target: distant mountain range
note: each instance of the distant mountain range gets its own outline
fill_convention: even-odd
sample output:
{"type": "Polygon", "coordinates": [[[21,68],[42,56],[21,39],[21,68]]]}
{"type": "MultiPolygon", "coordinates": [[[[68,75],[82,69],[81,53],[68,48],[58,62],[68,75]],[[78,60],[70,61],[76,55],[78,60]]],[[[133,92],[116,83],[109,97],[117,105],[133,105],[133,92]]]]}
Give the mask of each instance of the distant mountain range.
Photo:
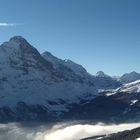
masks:
{"type": "Polygon", "coordinates": [[[119,81],[123,84],[124,83],[128,83],[133,82],[139,80],[140,80],[140,73],[135,72],[135,71],[128,73],[126,73],[119,77],[119,76],[112,77],[108,75],[101,71],[99,71],[98,73],[97,71],[96,77],[109,77],[114,79],[115,80],[119,81]]]}
{"type": "Polygon", "coordinates": [[[140,80],[140,73],[138,73],[134,71],[130,73],[127,73],[121,76],[120,79],[123,83],[127,83],[137,81],[135,80],[140,80]]]}
{"type": "Polygon", "coordinates": [[[139,117],[139,108],[140,104],[139,99],[139,90],[140,82],[135,80],[140,80],[140,74],[135,72],[130,73],[126,74],[119,78],[115,78],[107,75],[101,71],[97,72],[96,76],[90,74],[80,65],[70,60],[62,60],[54,56],[49,52],[45,52],[41,54],[21,36],[16,36],[11,38],[8,42],[4,42],[0,47],[0,121],[43,121],[73,119],[87,120],[100,121],[115,121],[130,120],[133,118],[133,120],[137,120],[139,117]]]}

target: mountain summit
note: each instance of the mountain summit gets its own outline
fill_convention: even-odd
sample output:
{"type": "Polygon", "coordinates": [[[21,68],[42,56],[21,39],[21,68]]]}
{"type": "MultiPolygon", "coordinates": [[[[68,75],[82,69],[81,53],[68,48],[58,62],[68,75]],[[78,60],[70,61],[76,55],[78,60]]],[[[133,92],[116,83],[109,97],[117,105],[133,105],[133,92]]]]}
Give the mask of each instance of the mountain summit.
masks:
{"type": "Polygon", "coordinates": [[[98,71],[96,74],[96,77],[110,77],[102,71],[98,71]]]}
{"type": "Polygon", "coordinates": [[[9,39],[11,40],[8,41],[12,42],[23,43],[27,43],[28,45],[28,43],[25,38],[24,38],[21,36],[15,36],[9,39]]]}
{"type": "Polygon", "coordinates": [[[19,51],[22,51],[22,53],[28,53],[32,54],[30,53],[34,54],[39,55],[39,52],[31,45],[26,41],[27,40],[20,36],[15,36],[11,38],[10,39],[10,40],[6,42],[4,42],[1,46],[2,48],[9,49],[7,48],[12,49],[16,49],[14,50],[19,49],[19,51]]]}

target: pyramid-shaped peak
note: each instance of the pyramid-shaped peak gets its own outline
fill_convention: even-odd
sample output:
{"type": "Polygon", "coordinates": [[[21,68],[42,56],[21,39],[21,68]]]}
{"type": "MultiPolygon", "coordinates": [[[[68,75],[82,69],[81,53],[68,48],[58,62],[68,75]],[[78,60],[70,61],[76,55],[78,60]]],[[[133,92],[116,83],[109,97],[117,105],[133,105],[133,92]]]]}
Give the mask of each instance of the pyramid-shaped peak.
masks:
{"type": "Polygon", "coordinates": [[[1,49],[4,50],[6,50],[10,52],[11,53],[17,51],[18,53],[21,52],[23,56],[24,55],[26,54],[33,56],[33,55],[35,56],[39,56],[40,58],[40,54],[37,49],[33,47],[30,43],[28,43],[26,39],[21,36],[15,36],[11,38],[10,39],[10,40],[6,42],[5,42],[1,45],[1,49]]]}
{"type": "Polygon", "coordinates": [[[26,39],[21,36],[13,36],[15,37],[11,37],[9,40],[9,41],[4,42],[2,45],[3,47],[7,47],[19,49],[19,48],[22,49],[26,50],[25,49],[27,50],[30,49],[35,49],[26,39]]]}
{"type": "Polygon", "coordinates": [[[15,36],[11,38],[10,38],[9,42],[22,43],[28,43],[26,39],[21,36],[15,36]]]}
{"type": "Polygon", "coordinates": [[[4,47],[9,47],[12,48],[10,47],[14,48],[18,48],[22,46],[24,48],[31,48],[31,46],[26,39],[21,36],[15,36],[11,38],[10,37],[9,41],[4,42],[2,45],[4,47]]]}
{"type": "Polygon", "coordinates": [[[54,57],[50,52],[46,51],[42,53],[42,56],[49,56],[54,57]]]}
{"type": "Polygon", "coordinates": [[[137,75],[140,74],[135,71],[133,71],[129,73],[132,74],[137,75]]]}

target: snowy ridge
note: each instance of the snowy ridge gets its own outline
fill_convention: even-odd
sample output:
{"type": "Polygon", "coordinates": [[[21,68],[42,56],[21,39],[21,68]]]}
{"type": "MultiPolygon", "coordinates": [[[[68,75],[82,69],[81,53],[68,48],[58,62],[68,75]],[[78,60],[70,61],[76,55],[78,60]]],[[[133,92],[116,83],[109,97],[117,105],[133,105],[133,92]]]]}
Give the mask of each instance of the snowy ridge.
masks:
{"type": "Polygon", "coordinates": [[[62,71],[66,73],[68,72],[72,74],[74,74],[80,77],[88,80],[91,79],[92,81],[93,77],[93,76],[88,73],[80,64],[76,64],[76,63],[68,59],[62,60],[54,56],[50,53],[46,51],[47,52],[45,52],[41,55],[48,61],[53,64],[53,66],[56,70],[60,72],[62,71]]]}
{"type": "Polygon", "coordinates": [[[42,55],[46,60],[53,64],[53,66],[57,72],[62,73],[60,74],[65,75],[66,79],[67,78],[73,77],[74,75],[78,76],[79,80],[84,80],[84,82],[88,83],[95,86],[98,89],[105,89],[112,88],[110,89],[118,87],[121,85],[121,82],[111,77],[104,73],[105,72],[100,71],[95,75],[97,76],[94,76],[88,73],[81,65],[74,62],[68,59],[64,60],[62,60],[54,56],[50,53],[48,52],[44,52],[42,55]]]}
{"type": "Polygon", "coordinates": [[[65,65],[69,68],[73,70],[76,74],[82,77],[83,75],[83,77],[86,76],[90,76],[84,68],[79,64],[77,64],[72,61],[68,59],[67,59],[65,60],[64,61],[64,65],[65,65]]]}

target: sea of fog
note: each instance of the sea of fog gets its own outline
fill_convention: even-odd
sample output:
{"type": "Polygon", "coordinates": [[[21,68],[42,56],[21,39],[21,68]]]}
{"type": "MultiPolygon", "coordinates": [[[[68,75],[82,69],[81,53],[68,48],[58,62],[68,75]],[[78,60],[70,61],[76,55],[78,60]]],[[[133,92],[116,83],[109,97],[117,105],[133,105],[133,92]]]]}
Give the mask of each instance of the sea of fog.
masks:
{"type": "Polygon", "coordinates": [[[140,123],[125,124],[113,125],[107,125],[100,123],[95,125],[85,124],[70,124],[64,123],[52,125],[44,124],[46,125],[38,124],[36,125],[30,124],[8,123],[6,124],[0,124],[0,140],[78,140],[82,138],[99,135],[101,135],[113,133],[120,131],[134,129],[132,128],[140,127],[140,123]]]}

